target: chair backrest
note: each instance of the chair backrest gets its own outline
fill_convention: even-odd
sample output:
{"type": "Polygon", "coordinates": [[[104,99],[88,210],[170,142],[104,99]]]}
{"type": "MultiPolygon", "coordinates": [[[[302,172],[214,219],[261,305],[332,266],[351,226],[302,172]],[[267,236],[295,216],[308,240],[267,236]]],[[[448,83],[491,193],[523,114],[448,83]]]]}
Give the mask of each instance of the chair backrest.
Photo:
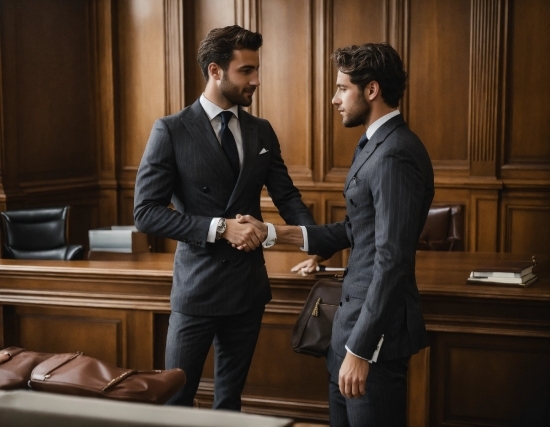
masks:
{"type": "Polygon", "coordinates": [[[0,212],[2,223],[2,258],[17,259],[47,259],[58,260],[83,259],[84,249],[79,245],[68,245],[68,222],[69,206],[56,208],[42,208],[0,212]]]}
{"type": "Polygon", "coordinates": [[[460,251],[464,250],[464,220],[463,209],[461,205],[455,205],[451,206],[432,206],[429,211],[428,216],[416,249],[423,250],[450,251],[460,251]]]}

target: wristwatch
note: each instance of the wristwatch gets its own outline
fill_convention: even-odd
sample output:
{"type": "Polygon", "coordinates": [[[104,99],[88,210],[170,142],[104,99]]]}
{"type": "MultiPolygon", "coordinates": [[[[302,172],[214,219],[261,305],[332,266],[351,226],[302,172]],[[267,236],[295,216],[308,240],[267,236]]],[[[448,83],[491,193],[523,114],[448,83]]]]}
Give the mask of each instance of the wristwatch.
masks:
{"type": "Polygon", "coordinates": [[[222,235],[226,230],[226,222],[225,218],[220,218],[216,229],[216,240],[217,240],[221,239],[222,235]]]}

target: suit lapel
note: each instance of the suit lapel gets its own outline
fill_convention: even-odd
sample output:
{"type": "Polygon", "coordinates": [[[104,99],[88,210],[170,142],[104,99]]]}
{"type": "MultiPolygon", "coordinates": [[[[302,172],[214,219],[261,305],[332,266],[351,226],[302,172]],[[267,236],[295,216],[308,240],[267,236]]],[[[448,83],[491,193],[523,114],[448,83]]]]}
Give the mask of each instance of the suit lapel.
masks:
{"type": "Polygon", "coordinates": [[[214,172],[219,176],[221,184],[226,186],[231,192],[233,188],[231,180],[226,179],[233,174],[231,167],[215,134],[209,119],[198,99],[190,108],[190,113],[186,117],[182,119],[192,138],[192,142],[196,148],[208,162],[214,172]]]}
{"type": "Polygon", "coordinates": [[[253,120],[251,115],[245,112],[239,107],[239,119],[241,131],[243,147],[243,162],[239,176],[233,192],[228,204],[228,208],[241,195],[247,184],[259,151],[258,146],[257,127],[253,120]]]}
{"type": "Polygon", "coordinates": [[[383,143],[386,139],[396,128],[405,124],[403,117],[399,114],[386,122],[378,129],[376,131],[352,164],[347,176],[344,191],[349,187],[350,183],[355,176],[357,172],[374,152],[379,145],[383,143]]]}

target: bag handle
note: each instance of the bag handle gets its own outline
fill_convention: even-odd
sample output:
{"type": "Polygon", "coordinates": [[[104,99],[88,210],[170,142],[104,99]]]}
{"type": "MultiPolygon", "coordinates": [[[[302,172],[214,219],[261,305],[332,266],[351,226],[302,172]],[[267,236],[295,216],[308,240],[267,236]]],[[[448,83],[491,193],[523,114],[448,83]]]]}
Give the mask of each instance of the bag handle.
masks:
{"type": "MultiPolygon", "coordinates": [[[[78,351],[78,352],[71,354],[72,353],[63,354],[59,354],[57,357],[61,359],[60,363],[54,366],[42,375],[38,374],[33,370],[33,380],[39,380],[43,381],[50,378],[52,372],[79,356],[83,355],[83,352],[78,351]]],[[[55,358],[55,356],[48,360],[51,361],[55,358]]],[[[38,367],[41,365],[39,363],[38,367]]]]}
{"type": "Polygon", "coordinates": [[[130,370],[125,372],[119,376],[111,380],[106,386],[102,388],[102,391],[105,391],[110,388],[114,386],[133,374],[137,373],[137,370],[130,370]]]}

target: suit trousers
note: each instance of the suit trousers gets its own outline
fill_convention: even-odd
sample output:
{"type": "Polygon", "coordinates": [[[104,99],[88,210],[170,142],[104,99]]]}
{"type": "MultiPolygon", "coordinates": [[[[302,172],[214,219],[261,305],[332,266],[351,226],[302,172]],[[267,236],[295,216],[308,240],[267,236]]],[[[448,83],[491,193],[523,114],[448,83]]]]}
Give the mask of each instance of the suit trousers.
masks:
{"type": "Polygon", "coordinates": [[[240,411],[241,407],[241,396],[252,359],[261,326],[262,317],[265,309],[263,306],[240,314],[223,316],[192,316],[173,311],[170,316],[167,338],[165,364],[166,369],[181,368],[186,372],[186,385],[169,400],[168,405],[192,406],[200,381],[203,369],[210,347],[214,343],[215,358],[214,389],[214,397],[213,408],[240,411]]]}
{"type": "Polygon", "coordinates": [[[338,383],[339,371],[343,361],[342,357],[338,355],[330,347],[327,359],[327,367],[329,371],[329,418],[331,427],[406,427],[407,374],[410,357],[386,361],[379,361],[375,363],[370,363],[366,386],[366,394],[358,398],[348,399],[341,394],[338,383]]]}

